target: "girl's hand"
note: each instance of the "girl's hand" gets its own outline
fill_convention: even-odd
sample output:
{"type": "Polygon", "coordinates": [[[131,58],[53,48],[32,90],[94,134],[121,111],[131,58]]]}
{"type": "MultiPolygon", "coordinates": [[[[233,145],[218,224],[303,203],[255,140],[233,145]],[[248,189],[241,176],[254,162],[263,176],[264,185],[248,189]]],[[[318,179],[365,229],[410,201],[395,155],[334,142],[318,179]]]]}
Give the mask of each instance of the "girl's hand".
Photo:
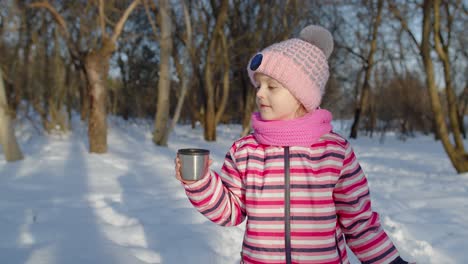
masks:
{"type": "MultiPolygon", "coordinates": [[[[196,180],[186,180],[182,178],[181,171],[181,166],[179,157],[177,156],[175,160],[174,159],[175,165],[175,175],[176,179],[184,184],[188,185],[189,184],[196,182],[196,180]]],[[[213,161],[212,159],[209,159],[209,167],[212,165],[213,161]]]]}
{"type": "Polygon", "coordinates": [[[177,156],[175,160],[175,176],[177,180],[185,184],[190,184],[195,182],[197,181],[191,180],[184,180],[181,175],[181,166],[179,157],[177,156]]]}

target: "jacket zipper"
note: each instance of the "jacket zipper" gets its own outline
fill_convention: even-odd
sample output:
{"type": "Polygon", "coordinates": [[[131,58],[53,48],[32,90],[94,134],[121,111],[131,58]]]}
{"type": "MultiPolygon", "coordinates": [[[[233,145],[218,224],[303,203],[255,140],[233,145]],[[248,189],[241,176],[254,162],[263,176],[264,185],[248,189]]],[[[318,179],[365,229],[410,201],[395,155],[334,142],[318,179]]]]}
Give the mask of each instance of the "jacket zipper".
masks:
{"type": "Polygon", "coordinates": [[[292,263],[291,256],[291,248],[290,225],[290,168],[289,151],[289,147],[286,146],[284,150],[284,162],[285,180],[284,178],[285,184],[285,246],[286,262],[287,264],[291,264],[292,263]]]}
{"type": "Polygon", "coordinates": [[[339,259],[341,264],[343,264],[342,256],[341,251],[339,247],[338,239],[336,233],[335,234],[335,238],[336,246],[338,253],[339,259]]]}

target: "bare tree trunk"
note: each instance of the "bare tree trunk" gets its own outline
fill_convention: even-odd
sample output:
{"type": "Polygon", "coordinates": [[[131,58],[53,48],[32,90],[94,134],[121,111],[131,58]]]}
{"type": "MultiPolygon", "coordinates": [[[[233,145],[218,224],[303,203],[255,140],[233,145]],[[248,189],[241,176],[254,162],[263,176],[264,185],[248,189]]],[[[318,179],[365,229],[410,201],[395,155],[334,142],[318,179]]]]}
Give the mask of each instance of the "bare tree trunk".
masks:
{"type": "MultiPolygon", "coordinates": [[[[459,120],[458,112],[458,104],[456,95],[452,84],[451,67],[449,52],[450,38],[447,39],[445,43],[443,43],[443,40],[440,34],[440,13],[439,9],[440,5],[440,0],[434,0],[434,28],[433,37],[434,35],[435,48],[440,60],[442,61],[444,72],[445,88],[447,101],[448,113],[454,139],[455,145],[456,150],[464,152],[464,147],[459,120]]],[[[447,19],[453,20],[453,16],[449,14],[447,19]]],[[[451,31],[450,27],[453,21],[449,21],[449,25],[448,30],[451,31]]],[[[448,13],[449,13],[447,5],[446,7],[448,13]]],[[[443,4],[448,5],[448,2],[443,4]]]]}
{"type": "Polygon", "coordinates": [[[9,114],[8,106],[6,97],[5,86],[3,80],[3,75],[0,69],[0,144],[2,145],[3,151],[5,155],[6,160],[10,162],[20,160],[24,158],[15,137],[12,123],[9,114]]]}
{"type": "MultiPolygon", "coordinates": [[[[31,34],[31,20],[27,18],[28,12],[22,10],[21,15],[21,21],[23,28],[24,26],[24,31],[20,31],[20,36],[25,38],[22,40],[20,40],[20,44],[17,46],[22,46],[24,55],[23,53],[22,73],[19,77],[21,78],[21,83],[19,89],[15,89],[15,102],[12,103],[16,105],[13,107],[15,118],[17,113],[17,107],[20,103],[23,98],[27,100],[29,99],[28,94],[29,79],[30,79],[29,75],[30,68],[29,61],[30,53],[32,45],[31,34]]],[[[23,8],[20,9],[23,10],[23,8]]]]}
{"type": "MultiPolygon", "coordinates": [[[[167,146],[168,137],[170,100],[170,85],[171,81],[170,64],[170,59],[172,51],[172,23],[170,13],[170,6],[168,0],[162,0],[158,2],[160,3],[159,13],[161,24],[160,51],[160,65],[158,87],[158,99],[155,120],[155,129],[153,133],[153,141],[156,145],[167,146]]],[[[155,35],[156,31],[154,31],[155,35]]]]}
{"type": "Polygon", "coordinates": [[[463,134],[463,138],[466,139],[466,130],[464,122],[464,118],[465,114],[468,104],[468,85],[465,84],[465,87],[463,91],[460,96],[460,99],[458,100],[460,103],[459,112],[458,114],[459,118],[459,122],[462,134],[463,134]]]}
{"type": "Polygon", "coordinates": [[[68,124],[68,130],[71,130],[72,128],[71,122],[72,118],[72,114],[73,106],[72,107],[73,93],[74,93],[72,89],[74,88],[72,85],[72,74],[76,74],[73,70],[72,65],[68,65],[66,66],[65,79],[65,84],[66,90],[65,99],[66,111],[68,118],[69,123],[68,124]]]}
{"type": "MultiPolygon", "coordinates": [[[[189,104],[191,119],[191,128],[194,130],[198,121],[204,127],[205,120],[204,119],[204,108],[205,110],[204,102],[205,104],[204,95],[204,91],[202,90],[204,86],[203,83],[202,73],[200,72],[199,68],[194,68],[194,79],[196,80],[192,85],[190,89],[190,93],[189,94],[191,99],[189,104]],[[202,99],[199,98],[202,97],[202,99]]],[[[192,60],[192,65],[200,65],[195,63],[194,64],[192,60]]]]}
{"type": "MultiPolygon", "coordinates": [[[[205,117],[204,128],[204,136],[205,140],[210,141],[215,141],[216,139],[216,131],[215,114],[214,91],[214,87],[212,87],[213,85],[210,81],[206,81],[205,84],[205,89],[207,94],[206,101],[204,116],[205,117]],[[210,82],[210,84],[207,83],[210,82]]],[[[206,73],[205,76],[207,77],[211,77],[211,73],[206,73]]]]}
{"type": "MultiPolygon", "coordinates": [[[[11,90],[8,94],[10,98],[6,99],[9,101],[11,111],[11,115],[14,119],[16,117],[18,108],[21,100],[22,94],[24,93],[22,84],[24,79],[23,74],[23,69],[18,61],[12,64],[10,72],[14,74],[11,75],[14,76],[13,85],[11,90]]],[[[22,44],[24,41],[25,33],[19,32],[19,43],[16,47],[14,53],[18,59],[23,51],[24,52],[21,48],[22,44]]]]}
{"type": "Polygon", "coordinates": [[[365,76],[363,85],[361,93],[360,103],[358,107],[356,108],[355,113],[354,121],[351,129],[350,138],[357,138],[358,131],[360,122],[362,115],[366,114],[369,99],[370,81],[372,71],[374,62],[374,55],[377,49],[377,43],[378,29],[380,25],[381,19],[381,15],[383,7],[383,0],[379,0],[377,4],[377,15],[374,22],[373,27],[373,31],[372,35],[371,46],[367,59],[365,67],[365,76]]]}
{"type": "Polygon", "coordinates": [[[369,116],[368,129],[370,131],[370,135],[371,139],[373,137],[373,133],[376,127],[377,121],[377,111],[375,105],[375,100],[376,102],[375,96],[372,96],[371,101],[369,105],[369,112],[370,112],[369,116]]]}
{"type": "Polygon", "coordinates": [[[171,132],[177,124],[178,120],[179,122],[180,115],[182,111],[182,107],[184,104],[185,98],[189,89],[189,82],[190,76],[186,76],[186,73],[184,72],[184,68],[180,62],[177,55],[174,55],[174,59],[176,67],[177,74],[181,83],[180,93],[174,113],[171,124],[169,128],[168,134],[172,133],[171,132]]]}
{"type": "Polygon", "coordinates": [[[107,123],[106,119],[107,115],[106,107],[107,97],[107,91],[106,87],[107,75],[109,67],[109,60],[112,53],[114,44],[107,41],[105,41],[106,45],[105,44],[101,50],[90,52],[85,59],[85,65],[87,78],[90,86],[89,97],[90,110],[89,114],[88,131],[88,135],[90,152],[97,153],[107,153],[107,123]]]}
{"type": "Polygon", "coordinates": [[[58,130],[64,132],[68,130],[68,119],[63,107],[64,107],[65,95],[68,88],[65,84],[66,72],[65,73],[66,67],[61,58],[60,53],[59,34],[58,30],[55,30],[54,35],[55,36],[54,41],[54,51],[52,59],[52,64],[48,67],[53,74],[49,79],[49,84],[47,88],[50,92],[48,92],[48,98],[43,98],[48,101],[47,126],[47,131],[58,130]]]}
{"type": "MultiPolygon", "coordinates": [[[[173,118],[170,126],[168,132],[169,135],[176,125],[180,117],[185,98],[188,91],[189,85],[189,80],[192,80],[191,75],[185,72],[184,68],[180,62],[178,55],[177,50],[174,50],[174,59],[177,73],[179,77],[181,85],[181,93],[177,103],[173,118]]],[[[192,30],[192,26],[188,9],[186,5],[185,0],[182,0],[181,3],[183,6],[184,17],[186,33],[185,40],[185,45],[190,57],[189,60],[191,63],[195,51],[193,46],[192,37],[193,39],[192,30]]],[[[192,70],[194,69],[193,64],[189,63],[192,70]]]]}
{"type": "MultiPolygon", "coordinates": [[[[78,44],[74,42],[68,29],[66,21],[48,1],[34,2],[28,6],[35,8],[44,8],[49,11],[58,25],[61,32],[64,38],[72,58],[77,60],[84,65],[84,69],[89,86],[89,97],[90,109],[88,127],[88,132],[90,152],[101,153],[107,152],[107,126],[106,119],[107,115],[106,111],[107,97],[106,83],[108,75],[109,63],[110,58],[116,48],[115,44],[120,35],[129,16],[138,5],[141,0],[133,0],[120,17],[117,23],[113,24],[113,32],[111,36],[108,36],[105,14],[105,9],[104,0],[98,0],[99,18],[96,20],[100,27],[100,41],[101,47],[96,50],[88,50],[86,56],[82,56],[78,44]]],[[[93,34],[98,35],[96,31],[88,34],[94,38],[93,34]]]]}
{"type": "MultiPolygon", "coordinates": [[[[121,88],[122,94],[118,97],[128,98],[131,96],[128,85],[128,71],[126,67],[125,63],[122,57],[122,55],[120,55],[117,60],[121,73],[122,79],[122,90],[121,88]]],[[[128,102],[124,102],[120,107],[120,112],[124,119],[124,120],[128,120],[130,115],[131,107],[129,103],[128,102]]],[[[118,99],[114,100],[118,102],[118,99]]],[[[134,111],[138,113],[140,111],[134,111]]]]}
{"type": "Polygon", "coordinates": [[[90,91],[88,78],[87,78],[86,74],[86,70],[81,70],[79,71],[80,79],[79,88],[80,112],[80,117],[81,121],[84,121],[88,119],[89,111],[89,91],[90,91]]]}
{"type": "Polygon", "coordinates": [[[216,46],[218,43],[218,35],[221,31],[227,18],[227,13],[229,5],[229,0],[223,0],[219,9],[217,13],[218,13],[215,26],[211,34],[211,39],[209,40],[208,49],[206,55],[204,71],[204,85],[206,98],[205,109],[204,138],[208,141],[216,141],[216,120],[215,97],[215,88],[213,83],[212,74],[213,73],[212,66],[213,61],[212,58],[215,51],[216,46]]]}
{"type": "MultiPolygon", "coordinates": [[[[43,84],[40,91],[41,95],[36,108],[40,114],[43,127],[48,134],[50,131],[50,127],[48,117],[50,100],[47,99],[50,98],[51,90],[53,90],[49,85],[51,81],[52,77],[49,71],[52,67],[51,59],[47,52],[47,48],[48,44],[44,41],[38,45],[42,46],[41,47],[41,51],[43,58],[42,81],[43,84]]],[[[47,30],[47,26],[45,23],[41,29],[42,32],[44,32],[47,30]]]]}
{"type": "Polygon", "coordinates": [[[431,47],[430,40],[431,28],[432,0],[425,0],[423,6],[424,15],[423,16],[423,27],[421,44],[420,48],[426,74],[426,82],[428,87],[431,100],[432,109],[434,114],[436,124],[436,128],[444,148],[457,172],[460,173],[468,171],[468,156],[464,151],[460,151],[453,147],[449,139],[449,135],[438,92],[435,82],[434,69],[430,54],[431,52],[431,47]]]}
{"type": "Polygon", "coordinates": [[[188,79],[185,75],[182,64],[178,61],[177,56],[174,56],[174,58],[178,75],[181,83],[180,93],[174,113],[168,132],[169,135],[176,125],[180,117],[185,98],[188,91],[188,79]]]}
{"type": "Polygon", "coordinates": [[[219,30],[221,45],[222,52],[223,68],[224,72],[223,73],[223,90],[221,100],[218,107],[215,118],[215,126],[219,123],[225,111],[225,109],[227,104],[229,93],[230,84],[229,75],[230,71],[229,54],[228,46],[226,38],[224,33],[223,30],[219,30]]]}

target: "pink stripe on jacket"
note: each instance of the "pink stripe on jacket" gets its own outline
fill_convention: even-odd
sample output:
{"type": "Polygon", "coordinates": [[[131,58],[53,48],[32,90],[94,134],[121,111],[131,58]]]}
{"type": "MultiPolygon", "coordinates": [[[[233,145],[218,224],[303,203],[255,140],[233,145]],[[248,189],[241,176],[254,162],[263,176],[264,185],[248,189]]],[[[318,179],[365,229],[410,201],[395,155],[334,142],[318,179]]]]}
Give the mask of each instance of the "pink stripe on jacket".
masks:
{"type": "MultiPolygon", "coordinates": [[[[390,263],[399,257],[398,251],[381,227],[378,214],[372,211],[367,181],[352,149],[347,141],[337,134],[332,132],[326,134],[316,143],[310,147],[290,147],[291,231],[292,263],[300,264],[349,263],[344,240],[363,263],[390,263]]],[[[201,180],[185,187],[188,198],[198,211],[215,223],[225,226],[239,225],[247,217],[246,230],[241,254],[243,263],[259,263],[278,264],[285,263],[284,186],[284,147],[260,145],[251,134],[234,142],[227,154],[220,174],[213,171],[201,180]]]]}

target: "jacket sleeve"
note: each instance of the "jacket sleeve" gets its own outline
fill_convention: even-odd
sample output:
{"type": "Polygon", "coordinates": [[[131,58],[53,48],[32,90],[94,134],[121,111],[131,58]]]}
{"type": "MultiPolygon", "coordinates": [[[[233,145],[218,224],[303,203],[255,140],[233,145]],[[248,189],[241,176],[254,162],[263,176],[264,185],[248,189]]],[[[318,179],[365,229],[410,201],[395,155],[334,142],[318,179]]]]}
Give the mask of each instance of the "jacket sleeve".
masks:
{"type": "Polygon", "coordinates": [[[348,141],[346,144],[344,161],[340,177],[334,189],[334,197],[338,220],[339,224],[345,235],[347,244],[363,264],[368,263],[407,263],[400,258],[397,250],[392,242],[383,229],[380,223],[379,215],[372,210],[368,183],[366,178],[348,141]]]}
{"type": "Polygon", "coordinates": [[[220,174],[214,171],[209,171],[205,177],[198,181],[188,185],[184,185],[186,193],[190,201],[198,211],[213,222],[223,226],[233,226],[238,225],[243,222],[246,216],[245,203],[245,187],[243,183],[242,174],[237,168],[234,156],[237,147],[234,144],[226,155],[220,174]]]}

